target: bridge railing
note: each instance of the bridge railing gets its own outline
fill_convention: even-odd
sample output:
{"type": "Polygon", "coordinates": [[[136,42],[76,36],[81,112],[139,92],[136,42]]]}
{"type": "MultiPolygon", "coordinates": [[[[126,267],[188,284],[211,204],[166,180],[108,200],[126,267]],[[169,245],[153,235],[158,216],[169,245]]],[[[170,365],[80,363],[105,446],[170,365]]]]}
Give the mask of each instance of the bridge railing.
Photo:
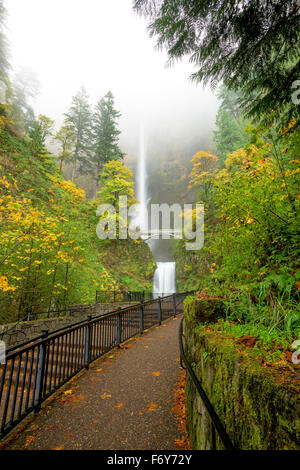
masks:
{"type": "Polygon", "coordinates": [[[32,411],[38,411],[42,402],[81,370],[89,367],[90,363],[128,339],[140,334],[145,330],[183,311],[183,301],[187,294],[183,293],[151,300],[116,310],[110,313],[93,317],[89,316],[86,320],[70,325],[51,333],[44,331],[42,335],[22,345],[8,350],[5,364],[0,364],[0,439],[8,433],[32,411]]]}

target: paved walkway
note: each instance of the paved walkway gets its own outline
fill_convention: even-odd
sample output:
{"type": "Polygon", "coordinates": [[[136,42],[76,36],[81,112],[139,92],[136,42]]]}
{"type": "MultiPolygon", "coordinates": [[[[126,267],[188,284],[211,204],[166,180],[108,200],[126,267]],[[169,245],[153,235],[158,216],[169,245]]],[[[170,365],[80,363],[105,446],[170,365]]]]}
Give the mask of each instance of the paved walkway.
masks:
{"type": "Polygon", "coordinates": [[[143,335],[122,345],[120,349],[111,352],[104,358],[99,359],[91,365],[89,370],[81,373],[59,391],[50,402],[45,402],[41,411],[26,428],[17,439],[11,442],[7,449],[51,449],[78,450],[82,449],[131,450],[176,450],[174,441],[181,438],[176,419],[171,410],[174,404],[174,388],[180,374],[178,336],[179,318],[170,319],[162,325],[146,331],[143,335]]]}

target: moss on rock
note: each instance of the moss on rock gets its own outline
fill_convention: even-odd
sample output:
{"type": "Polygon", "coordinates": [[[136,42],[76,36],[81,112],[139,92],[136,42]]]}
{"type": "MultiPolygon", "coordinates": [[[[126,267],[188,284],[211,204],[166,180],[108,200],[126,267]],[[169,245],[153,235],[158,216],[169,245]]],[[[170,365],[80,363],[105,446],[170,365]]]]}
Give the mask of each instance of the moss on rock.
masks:
{"type": "Polygon", "coordinates": [[[225,317],[225,307],[223,301],[218,299],[210,299],[198,300],[191,296],[188,296],[185,300],[184,304],[185,310],[185,316],[189,322],[194,322],[197,324],[201,323],[205,323],[216,322],[220,318],[225,317]]]}
{"type": "MultiPolygon", "coordinates": [[[[246,355],[241,348],[239,353],[233,344],[233,340],[219,332],[209,331],[205,326],[205,317],[199,318],[202,314],[206,315],[209,310],[207,306],[207,301],[198,301],[188,298],[185,303],[186,320],[185,335],[187,357],[194,367],[195,372],[235,446],[240,449],[299,449],[300,432],[299,421],[300,410],[299,395],[295,387],[285,384],[279,384],[271,370],[265,368],[253,358],[246,355]]],[[[211,424],[210,419],[194,386],[188,376],[186,384],[188,429],[193,449],[209,449],[211,445],[211,424]]],[[[217,437],[217,448],[222,448],[222,444],[217,437]]],[[[209,322],[212,316],[208,315],[209,322]]]]}

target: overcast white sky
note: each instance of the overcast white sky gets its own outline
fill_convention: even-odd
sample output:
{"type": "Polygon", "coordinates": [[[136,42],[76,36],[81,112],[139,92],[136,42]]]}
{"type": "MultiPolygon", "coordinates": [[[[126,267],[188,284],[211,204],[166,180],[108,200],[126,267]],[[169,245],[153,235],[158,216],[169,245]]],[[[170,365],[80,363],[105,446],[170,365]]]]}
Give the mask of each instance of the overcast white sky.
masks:
{"type": "Polygon", "coordinates": [[[125,140],[134,128],[138,132],[138,122],[143,119],[162,128],[182,132],[188,131],[195,133],[204,126],[209,129],[214,125],[217,103],[209,88],[203,90],[202,86],[190,83],[188,78],[193,69],[190,64],[177,64],[171,68],[166,68],[166,54],[155,50],[155,40],[148,37],[145,20],[134,13],[132,9],[132,0],[6,0],[6,7],[8,11],[8,26],[11,51],[11,61],[15,71],[24,66],[32,68],[37,74],[42,86],[40,94],[35,103],[36,112],[47,115],[60,124],[71,103],[71,98],[83,84],[87,90],[93,104],[109,90],[113,92],[116,102],[116,106],[122,113],[120,125],[125,140]]]}

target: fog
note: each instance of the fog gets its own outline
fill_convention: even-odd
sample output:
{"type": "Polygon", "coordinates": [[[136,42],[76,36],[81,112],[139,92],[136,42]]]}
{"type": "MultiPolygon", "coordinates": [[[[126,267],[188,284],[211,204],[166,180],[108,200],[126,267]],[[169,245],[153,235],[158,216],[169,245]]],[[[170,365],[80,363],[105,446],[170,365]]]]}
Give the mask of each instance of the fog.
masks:
{"type": "Polygon", "coordinates": [[[80,87],[84,86],[89,94],[91,103],[95,104],[109,89],[114,94],[116,107],[122,114],[120,121],[121,136],[120,141],[123,150],[134,154],[138,143],[138,133],[140,120],[144,122],[149,141],[161,141],[168,145],[172,140],[197,141],[203,136],[207,137],[214,126],[217,107],[217,100],[210,89],[190,82],[189,77],[194,67],[188,63],[178,63],[170,68],[166,67],[166,53],[155,50],[155,38],[149,38],[145,20],[132,11],[132,0],[6,0],[8,15],[7,23],[13,71],[17,72],[21,67],[29,67],[37,74],[41,87],[40,92],[33,104],[36,114],[45,114],[56,121],[56,128],[60,125],[71,103],[72,96],[76,94],[80,87]]]}

